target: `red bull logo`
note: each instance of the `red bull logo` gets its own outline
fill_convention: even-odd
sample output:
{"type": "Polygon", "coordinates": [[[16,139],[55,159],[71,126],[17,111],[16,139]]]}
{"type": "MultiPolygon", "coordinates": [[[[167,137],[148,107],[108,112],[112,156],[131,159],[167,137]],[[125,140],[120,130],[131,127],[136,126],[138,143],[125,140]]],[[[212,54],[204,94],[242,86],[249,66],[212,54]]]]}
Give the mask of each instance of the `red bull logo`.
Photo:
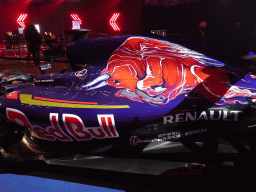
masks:
{"type": "Polygon", "coordinates": [[[16,109],[11,108],[7,108],[6,111],[7,116],[10,121],[19,125],[25,127],[30,131],[31,135],[39,139],[51,141],[57,140],[67,142],[76,140],[77,141],[88,141],[94,139],[102,139],[115,138],[120,137],[118,133],[115,126],[114,116],[111,114],[101,115],[97,115],[99,126],[95,127],[86,127],[80,117],[76,115],[72,114],[62,114],[62,120],[65,127],[66,128],[62,128],[59,123],[59,113],[50,113],[49,116],[51,126],[44,128],[38,125],[32,125],[26,115],[22,112],[16,109]],[[64,130],[69,133],[70,134],[66,134],[64,130]]]}
{"type": "Polygon", "coordinates": [[[221,68],[224,64],[209,58],[201,54],[176,44],[168,42],[148,38],[136,37],[131,37],[115,50],[109,59],[106,68],[102,71],[100,76],[88,84],[83,86],[87,90],[93,90],[108,85],[120,89],[116,94],[117,97],[125,97],[131,100],[142,102],[146,102],[150,104],[165,105],[180,95],[188,93],[196,87],[196,91],[214,103],[216,103],[221,99],[232,104],[229,99],[239,96],[248,96],[255,97],[256,94],[252,93],[249,89],[231,86],[227,74],[231,72],[221,68]]]}

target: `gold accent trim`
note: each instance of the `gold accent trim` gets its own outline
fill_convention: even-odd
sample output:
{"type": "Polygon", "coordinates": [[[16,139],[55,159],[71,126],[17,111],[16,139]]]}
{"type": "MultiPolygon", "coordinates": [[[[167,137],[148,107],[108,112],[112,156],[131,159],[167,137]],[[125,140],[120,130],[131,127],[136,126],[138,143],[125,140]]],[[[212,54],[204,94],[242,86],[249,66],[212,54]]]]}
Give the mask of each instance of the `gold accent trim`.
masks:
{"type": "Polygon", "coordinates": [[[77,104],[63,103],[47,101],[39,100],[32,99],[32,95],[28,94],[20,94],[20,99],[21,103],[25,104],[34,105],[42,106],[53,107],[71,108],[86,108],[103,109],[113,109],[126,108],[130,108],[129,105],[97,105],[77,104]]]}

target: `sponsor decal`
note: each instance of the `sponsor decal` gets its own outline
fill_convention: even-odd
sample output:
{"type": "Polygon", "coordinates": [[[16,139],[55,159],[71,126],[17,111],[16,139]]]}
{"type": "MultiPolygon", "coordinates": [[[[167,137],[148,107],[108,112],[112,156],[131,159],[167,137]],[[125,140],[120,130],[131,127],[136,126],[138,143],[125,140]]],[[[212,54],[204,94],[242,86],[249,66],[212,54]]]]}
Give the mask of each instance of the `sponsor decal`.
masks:
{"type": "Polygon", "coordinates": [[[191,112],[179,113],[177,114],[166,116],[163,117],[163,124],[174,123],[185,122],[191,120],[189,121],[208,120],[214,120],[233,121],[238,121],[239,115],[242,111],[233,110],[227,111],[229,110],[211,110],[207,111],[202,111],[201,113],[195,112],[197,111],[191,112]]]}
{"type": "Polygon", "coordinates": [[[185,132],[185,136],[196,134],[202,133],[206,133],[207,132],[207,128],[203,129],[200,129],[187,131],[185,132]]]}
{"type": "Polygon", "coordinates": [[[177,139],[181,137],[180,131],[175,131],[177,132],[172,132],[161,134],[158,135],[158,138],[147,140],[142,140],[137,136],[132,136],[130,139],[130,144],[134,146],[142,143],[146,143],[157,142],[164,141],[172,139],[177,139]]]}
{"type": "Polygon", "coordinates": [[[87,69],[84,69],[80,71],[75,73],[75,76],[80,77],[82,77],[87,74],[87,69]]]}
{"type": "Polygon", "coordinates": [[[59,140],[60,141],[74,141],[74,139],[77,141],[87,141],[93,139],[93,138],[98,139],[115,138],[120,137],[118,133],[115,126],[114,116],[112,114],[102,115],[97,115],[98,119],[99,125],[98,127],[85,127],[84,123],[80,117],[73,114],[62,114],[62,120],[66,131],[70,134],[67,134],[63,131],[64,129],[60,127],[59,120],[59,113],[50,113],[49,117],[51,125],[45,128],[37,125],[32,125],[24,113],[16,109],[8,108],[6,110],[7,116],[11,122],[15,123],[21,126],[28,128],[32,136],[41,139],[51,141],[59,140]]]}
{"type": "Polygon", "coordinates": [[[142,143],[146,143],[157,142],[171,140],[178,139],[182,137],[191,135],[196,134],[204,133],[208,132],[207,128],[203,128],[205,129],[199,129],[186,131],[181,133],[181,131],[170,132],[161,134],[159,134],[157,138],[153,139],[143,140],[141,139],[137,136],[132,136],[130,139],[130,144],[134,146],[142,143]]]}
{"type": "Polygon", "coordinates": [[[173,139],[177,139],[181,137],[180,132],[181,131],[175,131],[177,132],[172,132],[161,134],[158,135],[158,139],[162,141],[173,139]]]}
{"type": "Polygon", "coordinates": [[[130,139],[130,144],[134,146],[142,143],[149,143],[153,142],[162,141],[161,139],[157,139],[147,140],[142,140],[137,136],[132,136],[130,139]]]}

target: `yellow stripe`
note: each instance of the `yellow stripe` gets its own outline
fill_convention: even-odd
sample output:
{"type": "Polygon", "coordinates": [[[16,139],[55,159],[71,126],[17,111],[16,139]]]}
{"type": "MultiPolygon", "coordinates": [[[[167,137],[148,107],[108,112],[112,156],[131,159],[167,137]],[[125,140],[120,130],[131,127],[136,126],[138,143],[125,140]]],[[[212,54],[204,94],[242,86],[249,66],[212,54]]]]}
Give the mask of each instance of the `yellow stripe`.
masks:
{"type": "Polygon", "coordinates": [[[43,106],[54,107],[71,108],[83,108],[108,109],[126,108],[130,108],[129,105],[94,105],[78,104],[62,103],[39,100],[36,100],[32,99],[32,95],[26,94],[19,94],[21,103],[25,104],[34,105],[43,106]]]}

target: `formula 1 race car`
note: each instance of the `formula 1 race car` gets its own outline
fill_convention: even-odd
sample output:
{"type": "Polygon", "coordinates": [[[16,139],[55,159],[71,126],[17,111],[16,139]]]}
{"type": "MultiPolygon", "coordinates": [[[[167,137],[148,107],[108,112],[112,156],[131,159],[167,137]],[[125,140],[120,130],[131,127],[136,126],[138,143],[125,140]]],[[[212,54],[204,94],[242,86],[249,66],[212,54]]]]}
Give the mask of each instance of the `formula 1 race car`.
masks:
{"type": "MultiPolygon", "coordinates": [[[[116,36],[100,38],[76,40],[68,45],[67,54],[72,72],[44,74],[35,77],[25,83],[7,84],[13,87],[12,91],[4,92],[0,98],[1,128],[0,126],[2,155],[5,158],[46,160],[81,154],[89,156],[99,156],[121,158],[137,158],[171,160],[206,164],[212,160],[212,154],[216,157],[219,151],[219,146],[227,144],[232,145],[238,153],[247,154],[253,153],[256,121],[256,75],[252,62],[239,58],[218,54],[196,46],[194,51],[190,45],[184,45],[176,43],[165,37],[149,36],[116,36]],[[77,65],[84,66],[82,70],[77,71],[77,65]],[[186,154],[194,154],[188,157],[183,158],[186,154]]],[[[6,83],[2,82],[2,89],[6,90],[6,83]]],[[[221,160],[222,156],[217,161],[232,161],[229,159],[221,160]]]]}

